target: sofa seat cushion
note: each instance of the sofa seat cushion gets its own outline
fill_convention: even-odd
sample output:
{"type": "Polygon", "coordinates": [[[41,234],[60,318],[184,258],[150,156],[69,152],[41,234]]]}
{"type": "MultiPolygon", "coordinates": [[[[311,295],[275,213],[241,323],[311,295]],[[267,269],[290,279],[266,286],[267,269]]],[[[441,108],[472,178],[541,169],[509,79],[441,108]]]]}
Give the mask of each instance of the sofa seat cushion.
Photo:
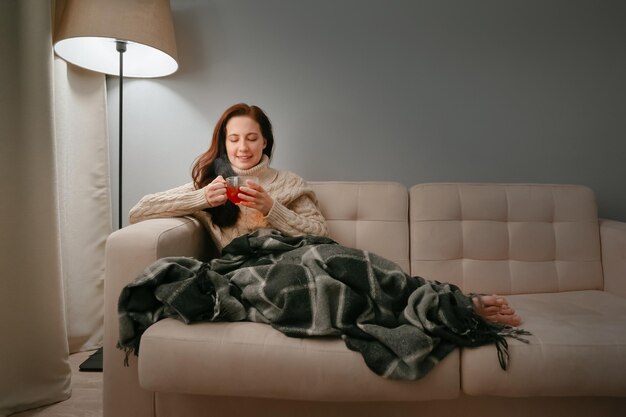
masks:
{"type": "Polygon", "coordinates": [[[524,320],[521,327],[533,333],[528,337],[529,345],[509,338],[510,365],[507,371],[503,371],[493,360],[495,350],[492,345],[473,349],[462,349],[461,358],[462,390],[469,395],[486,395],[516,397],[533,396],[626,396],[626,373],[622,365],[626,362],[626,299],[601,291],[590,290],[586,291],[509,296],[510,302],[524,320]]]}
{"type": "Polygon", "coordinates": [[[457,398],[460,394],[459,350],[453,351],[427,375],[419,381],[403,381],[384,379],[368,369],[360,354],[349,350],[340,338],[290,338],[266,324],[247,322],[225,322],[186,324],[172,319],[165,319],[149,327],[142,337],[139,355],[139,382],[144,389],[158,392],[320,401],[413,401],[457,398]]]}

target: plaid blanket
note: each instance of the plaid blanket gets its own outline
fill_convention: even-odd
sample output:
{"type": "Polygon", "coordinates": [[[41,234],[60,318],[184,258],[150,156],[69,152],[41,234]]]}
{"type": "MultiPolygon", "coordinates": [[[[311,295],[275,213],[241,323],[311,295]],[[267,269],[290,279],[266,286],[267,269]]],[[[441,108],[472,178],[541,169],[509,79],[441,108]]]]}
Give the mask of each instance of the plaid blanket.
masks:
{"type": "Polygon", "coordinates": [[[222,256],[207,263],[182,257],[160,259],[146,269],[135,281],[124,288],[119,299],[120,334],[118,348],[137,354],[141,335],[148,326],[165,317],[173,317],[186,323],[219,320],[232,321],[247,320],[269,324],[286,335],[296,337],[333,336],[342,337],[348,348],[361,353],[368,367],[376,373],[386,378],[412,380],[421,378],[457,346],[477,346],[489,343],[496,343],[501,366],[505,369],[508,357],[504,335],[508,329],[488,324],[476,315],[470,298],[453,285],[408,276],[398,265],[372,253],[342,246],[327,238],[315,236],[287,237],[272,229],[262,229],[234,240],[223,249],[222,256]]]}

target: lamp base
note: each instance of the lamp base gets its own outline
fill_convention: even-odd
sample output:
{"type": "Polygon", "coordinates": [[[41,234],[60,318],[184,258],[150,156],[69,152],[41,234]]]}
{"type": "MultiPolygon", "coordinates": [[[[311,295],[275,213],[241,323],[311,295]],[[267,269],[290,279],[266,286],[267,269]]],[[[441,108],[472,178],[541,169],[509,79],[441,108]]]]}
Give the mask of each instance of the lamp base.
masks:
{"type": "Polygon", "coordinates": [[[79,372],[103,372],[103,349],[101,346],[96,352],[89,356],[89,358],[79,365],[79,372]]]}

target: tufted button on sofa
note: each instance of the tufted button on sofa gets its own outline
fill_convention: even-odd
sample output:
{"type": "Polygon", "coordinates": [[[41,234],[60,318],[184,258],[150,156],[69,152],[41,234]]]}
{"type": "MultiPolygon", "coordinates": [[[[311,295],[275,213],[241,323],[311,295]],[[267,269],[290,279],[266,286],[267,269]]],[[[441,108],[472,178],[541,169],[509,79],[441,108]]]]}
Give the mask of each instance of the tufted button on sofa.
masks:
{"type": "Polygon", "coordinates": [[[532,333],[528,344],[509,339],[510,363],[506,372],[499,368],[494,345],[455,350],[419,381],[397,381],[381,378],[368,369],[359,354],[348,350],[340,339],[292,339],[264,324],[246,322],[185,324],[171,319],[162,320],[145,331],[139,356],[130,358],[130,367],[123,367],[124,353],[114,348],[117,340],[117,298],[122,288],[154,260],[167,256],[193,256],[204,260],[216,255],[210,238],[194,218],[151,219],[119,230],[108,238],[105,289],[104,417],[144,416],[416,416],[483,415],[496,412],[516,415],[621,416],[626,408],[626,223],[598,219],[594,193],[584,186],[528,184],[419,184],[409,189],[395,182],[311,182],[329,226],[331,237],[345,245],[374,252],[398,263],[407,273],[458,285],[466,292],[505,294],[524,320],[523,327],[532,333]]]}

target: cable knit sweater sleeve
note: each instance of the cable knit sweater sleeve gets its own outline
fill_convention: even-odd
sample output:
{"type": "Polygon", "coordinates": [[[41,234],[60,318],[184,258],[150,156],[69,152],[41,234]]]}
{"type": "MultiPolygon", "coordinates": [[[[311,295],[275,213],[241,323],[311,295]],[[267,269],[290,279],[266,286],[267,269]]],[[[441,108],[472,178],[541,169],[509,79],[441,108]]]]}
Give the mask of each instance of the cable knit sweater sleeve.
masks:
{"type": "Polygon", "coordinates": [[[288,171],[282,171],[272,184],[269,192],[275,200],[273,206],[266,218],[271,227],[275,228],[288,235],[294,236],[308,234],[327,236],[328,232],[326,222],[320,211],[315,194],[302,178],[288,171]]]}
{"type": "Polygon", "coordinates": [[[209,207],[202,189],[196,190],[192,182],[182,186],[165,191],[147,195],[142,198],[129,212],[130,223],[136,223],[143,220],[154,218],[172,217],[188,215],[205,208],[209,207]]]}

